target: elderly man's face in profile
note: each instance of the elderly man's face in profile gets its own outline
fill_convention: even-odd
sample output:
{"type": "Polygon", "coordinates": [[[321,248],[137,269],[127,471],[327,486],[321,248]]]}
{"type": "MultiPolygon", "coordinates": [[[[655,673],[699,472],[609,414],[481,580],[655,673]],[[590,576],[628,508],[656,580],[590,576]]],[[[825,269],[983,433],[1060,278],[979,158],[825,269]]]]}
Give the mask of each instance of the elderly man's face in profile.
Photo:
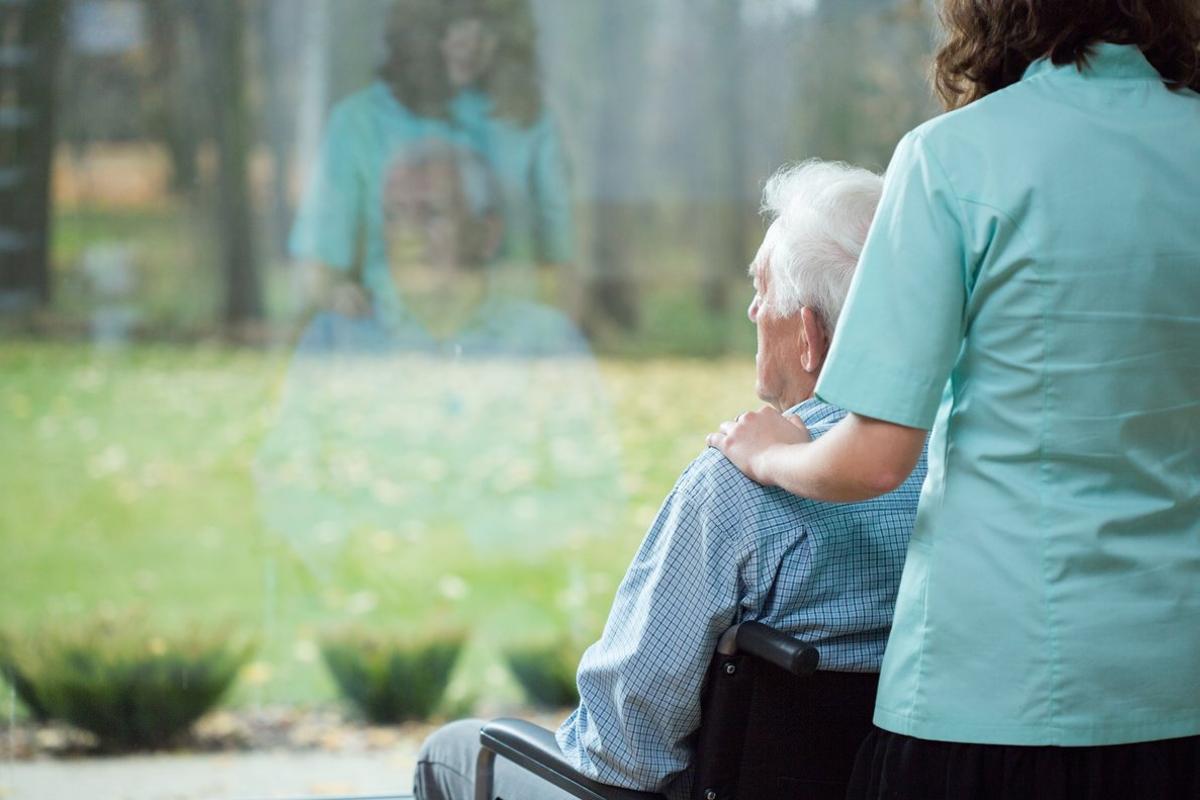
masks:
{"type": "Polygon", "coordinates": [[[802,314],[798,312],[787,316],[778,315],[767,306],[767,298],[770,291],[768,261],[770,256],[769,234],[755,260],[753,271],[754,295],[747,312],[757,331],[756,376],[756,394],[763,401],[783,410],[807,398],[811,393],[816,378],[805,371],[802,364],[806,342],[802,314]]]}

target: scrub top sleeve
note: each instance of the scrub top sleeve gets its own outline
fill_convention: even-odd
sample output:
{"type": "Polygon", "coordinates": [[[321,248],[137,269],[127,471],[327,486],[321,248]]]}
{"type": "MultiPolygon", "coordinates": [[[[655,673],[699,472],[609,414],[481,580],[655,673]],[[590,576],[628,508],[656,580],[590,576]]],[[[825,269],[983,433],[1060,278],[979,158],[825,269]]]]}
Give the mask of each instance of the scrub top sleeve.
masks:
{"type": "Polygon", "coordinates": [[[941,167],[918,134],[910,133],[898,146],[886,175],[882,197],[859,262],[816,392],[819,399],[857,414],[911,427],[930,430],[963,339],[966,297],[964,236],[959,204],[941,167]]]}
{"type": "Polygon", "coordinates": [[[364,187],[357,168],[357,148],[351,119],[344,108],[335,111],[327,126],[289,237],[288,250],[293,259],[318,262],[338,269],[349,270],[354,264],[360,227],[363,223],[364,187]]]}

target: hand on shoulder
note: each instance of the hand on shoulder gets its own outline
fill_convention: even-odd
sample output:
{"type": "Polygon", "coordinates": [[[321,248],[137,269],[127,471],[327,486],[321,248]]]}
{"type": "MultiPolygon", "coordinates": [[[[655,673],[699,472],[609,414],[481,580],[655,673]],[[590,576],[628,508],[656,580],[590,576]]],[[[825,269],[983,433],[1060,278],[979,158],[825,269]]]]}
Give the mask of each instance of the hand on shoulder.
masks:
{"type": "Polygon", "coordinates": [[[757,411],[745,412],[733,420],[721,423],[717,432],[711,433],[707,438],[708,445],[718,449],[745,474],[753,480],[765,486],[777,485],[770,474],[768,454],[776,447],[807,443],[811,441],[811,436],[803,421],[796,415],[785,416],[773,406],[764,406],[757,411]]]}

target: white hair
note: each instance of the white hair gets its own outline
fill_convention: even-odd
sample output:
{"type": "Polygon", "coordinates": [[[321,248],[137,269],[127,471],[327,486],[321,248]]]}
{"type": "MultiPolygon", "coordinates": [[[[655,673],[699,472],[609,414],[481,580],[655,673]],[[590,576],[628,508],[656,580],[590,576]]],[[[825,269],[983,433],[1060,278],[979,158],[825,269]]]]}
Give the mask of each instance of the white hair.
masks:
{"type": "Polygon", "coordinates": [[[434,138],[419,139],[401,151],[391,164],[391,170],[408,166],[421,166],[440,161],[451,162],[457,170],[466,208],[473,217],[480,218],[499,212],[500,198],[500,189],[495,175],[477,152],[461,144],[434,138]]]}
{"type": "Polygon", "coordinates": [[[871,171],[839,162],[827,162],[814,159],[783,167],[770,178],[764,187],[761,211],[772,224],[751,270],[764,258],[769,290],[764,298],[766,311],[784,317],[796,314],[806,305],[817,313],[830,337],[835,328],[882,192],[882,178],[871,171]]]}

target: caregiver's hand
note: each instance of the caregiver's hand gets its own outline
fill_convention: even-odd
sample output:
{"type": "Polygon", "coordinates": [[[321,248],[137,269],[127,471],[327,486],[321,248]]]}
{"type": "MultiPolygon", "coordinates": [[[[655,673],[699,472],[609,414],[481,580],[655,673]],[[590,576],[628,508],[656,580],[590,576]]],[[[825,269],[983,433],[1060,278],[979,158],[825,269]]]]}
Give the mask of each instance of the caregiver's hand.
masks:
{"type": "Polygon", "coordinates": [[[746,412],[735,419],[721,424],[717,432],[711,433],[707,438],[708,445],[717,448],[744,473],[753,480],[766,486],[773,486],[778,484],[771,474],[771,453],[781,447],[811,442],[811,437],[802,420],[796,416],[783,416],[775,407],[765,406],[758,411],[746,412]]]}

